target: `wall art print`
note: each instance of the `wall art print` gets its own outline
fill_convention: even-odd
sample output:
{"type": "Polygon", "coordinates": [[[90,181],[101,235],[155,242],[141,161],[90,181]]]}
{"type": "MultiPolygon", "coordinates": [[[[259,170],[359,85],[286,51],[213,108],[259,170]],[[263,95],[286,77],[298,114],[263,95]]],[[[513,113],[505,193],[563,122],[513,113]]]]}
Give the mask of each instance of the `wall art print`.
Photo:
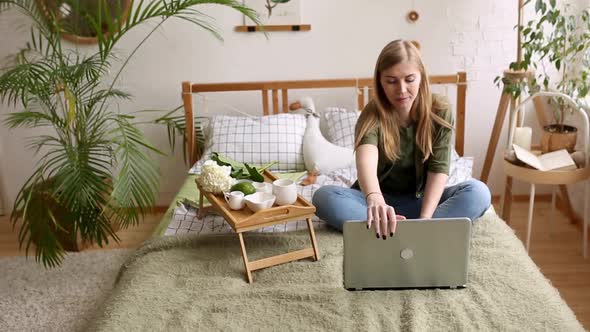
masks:
{"type": "MultiPolygon", "coordinates": [[[[263,25],[295,25],[300,24],[300,0],[244,0],[243,2],[246,6],[255,10],[258,14],[263,25]]],[[[245,18],[244,25],[251,25],[253,22],[245,18]]]]}

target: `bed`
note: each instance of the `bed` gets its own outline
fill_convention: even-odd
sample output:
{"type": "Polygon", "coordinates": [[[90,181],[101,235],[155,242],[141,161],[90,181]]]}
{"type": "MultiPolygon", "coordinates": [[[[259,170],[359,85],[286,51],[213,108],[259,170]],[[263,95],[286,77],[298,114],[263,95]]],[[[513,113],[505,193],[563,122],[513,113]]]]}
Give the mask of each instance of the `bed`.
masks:
{"type": "MultiPolygon", "coordinates": [[[[258,271],[251,286],[244,279],[239,244],[231,229],[219,216],[210,215],[199,220],[195,207],[198,194],[194,183],[195,175],[211,151],[222,151],[237,160],[241,158],[261,164],[266,157],[282,159],[273,171],[280,176],[300,180],[306,177],[296,143],[294,149],[289,134],[299,138],[305,130],[305,120],[288,112],[290,102],[297,98],[293,91],[340,88],[353,89],[357,109],[361,108],[372,96],[372,79],[336,79],[322,80],[205,84],[182,83],[187,123],[187,155],[193,165],[185,182],[154,234],[122,267],[113,292],[89,329],[101,331],[183,330],[514,330],[560,330],[575,331],[584,330],[571,310],[529,257],[513,231],[491,209],[474,224],[470,261],[469,286],[462,290],[421,290],[350,292],[342,287],[342,236],[316,218],[313,222],[320,251],[320,261],[302,260],[258,271]],[[203,152],[195,146],[193,99],[194,94],[221,92],[251,91],[262,96],[263,120],[221,116],[210,122],[212,142],[203,152]],[[266,119],[273,119],[269,125],[277,127],[280,155],[261,156],[261,151],[247,144],[264,145],[273,134],[250,135],[253,129],[247,125],[251,119],[254,126],[265,126],[266,119]],[[241,145],[228,139],[239,135],[241,145]]],[[[471,176],[473,159],[463,155],[465,122],[466,74],[460,73],[429,77],[432,85],[452,87],[454,92],[448,94],[456,112],[456,136],[449,185],[463,181],[471,176]]],[[[304,220],[247,233],[245,237],[251,258],[263,257],[303,247],[309,241],[304,220]]],[[[358,113],[334,106],[325,109],[324,119],[335,125],[324,130],[329,141],[340,146],[350,146],[351,135],[358,113]]],[[[309,200],[316,189],[325,184],[351,185],[356,178],[356,170],[349,166],[318,176],[315,184],[298,187],[299,193],[309,200]]]]}
{"type": "MultiPolygon", "coordinates": [[[[182,91],[187,129],[187,144],[186,153],[192,166],[188,177],[162,221],[154,232],[154,236],[194,233],[200,234],[233,232],[220,216],[211,215],[201,219],[197,218],[196,203],[197,192],[194,184],[195,174],[199,173],[203,162],[212,151],[220,152],[236,160],[254,161],[254,164],[264,164],[272,160],[278,160],[286,167],[272,170],[280,177],[287,177],[300,182],[306,175],[302,160],[298,160],[293,155],[301,155],[305,125],[301,116],[297,119],[290,118],[277,120],[297,124],[299,131],[293,134],[291,139],[301,148],[292,152],[292,156],[273,158],[272,156],[256,158],[235,151],[254,149],[246,144],[227,146],[234,143],[227,136],[232,135],[241,135],[238,131],[246,131],[241,122],[249,119],[242,116],[220,116],[209,125],[208,135],[212,137],[205,151],[201,151],[196,143],[195,118],[199,115],[194,113],[195,97],[214,93],[250,91],[261,95],[262,115],[288,115],[291,102],[298,100],[291,95],[309,94],[311,90],[327,90],[333,92],[338,89],[354,93],[356,109],[362,109],[373,95],[373,83],[371,78],[349,79],[256,82],[209,84],[194,84],[183,82],[182,91]]],[[[455,109],[455,148],[452,155],[452,165],[447,185],[450,186],[469,179],[472,173],[473,157],[464,156],[465,111],[467,87],[467,80],[464,71],[448,75],[434,75],[429,78],[434,90],[446,96],[455,109]]],[[[354,128],[358,115],[358,111],[350,111],[342,107],[328,106],[321,115],[326,124],[323,129],[327,139],[336,145],[352,149],[354,128]]],[[[324,185],[333,185],[350,186],[356,179],[356,168],[352,166],[337,169],[331,172],[319,175],[312,185],[298,186],[299,194],[310,201],[315,190],[324,185]]],[[[303,220],[259,230],[261,232],[275,232],[296,230],[307,227],[303,220]]],[[[317,228],[325,227],[324,222],[316,218],[313,221],[317,228]]],[[[260,150],[273,149],[263,145],[260,150]]],[[[279,128],[282,123],[272,124],[279,128]]]]}

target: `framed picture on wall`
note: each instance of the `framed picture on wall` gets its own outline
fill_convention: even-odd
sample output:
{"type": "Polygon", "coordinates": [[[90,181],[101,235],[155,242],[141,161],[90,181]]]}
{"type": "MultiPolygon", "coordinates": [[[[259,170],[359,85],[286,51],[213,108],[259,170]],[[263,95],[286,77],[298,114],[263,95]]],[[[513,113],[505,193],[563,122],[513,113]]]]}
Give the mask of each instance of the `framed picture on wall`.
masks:
{"type": "MultiPolygon", "coordinates": [[[[244,0],[243,2],[245,6],[251,8],[257,12],[263,25],[296,25],[300,24],[300,0],[244,0]]],[[[244,25],[249,25],[254,24],[251,20],[245,18],[244,25]]]]}

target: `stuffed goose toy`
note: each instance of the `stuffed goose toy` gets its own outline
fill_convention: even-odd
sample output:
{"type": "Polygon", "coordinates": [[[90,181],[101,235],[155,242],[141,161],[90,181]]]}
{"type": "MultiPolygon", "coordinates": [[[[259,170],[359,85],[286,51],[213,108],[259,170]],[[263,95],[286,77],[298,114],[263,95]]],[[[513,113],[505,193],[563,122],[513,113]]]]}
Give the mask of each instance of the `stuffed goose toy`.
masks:
{"type": "Polygon", "coordinates": [[[341,168],[350,167],[354,162],[354,157],[353,150],[348,148],[342,147],[334,144],[325,139],[320,129],[320,120],[319,115],[316,111],[313,101],[310,97],[306,97],[297,102],[293,103],[289,108],[295,112],[304,112],[307,116],[307,122],[303,145],[303,156],[305,165],[309,175],[307,180],[308,184],[314,183],[316,174],[325,174],[341,168]]]}

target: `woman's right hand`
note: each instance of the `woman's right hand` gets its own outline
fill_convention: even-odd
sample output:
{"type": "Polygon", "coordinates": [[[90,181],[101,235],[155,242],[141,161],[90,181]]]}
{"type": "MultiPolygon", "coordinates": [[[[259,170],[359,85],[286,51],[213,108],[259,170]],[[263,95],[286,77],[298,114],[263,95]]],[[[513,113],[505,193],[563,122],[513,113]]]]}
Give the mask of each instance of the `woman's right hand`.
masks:
{"type": "Polygon", "coordinates": [[[382,194],[372,194],[367,197],[367,228],[374,227],[375,233],[377,238],[382,237],[384,241],[389,233],[391,238],[395,232],[398,220],[402,220],[406,219],[405,216],[400,215],[396,215],[395,210],[392,206],[387,205],[382,194]]]}

